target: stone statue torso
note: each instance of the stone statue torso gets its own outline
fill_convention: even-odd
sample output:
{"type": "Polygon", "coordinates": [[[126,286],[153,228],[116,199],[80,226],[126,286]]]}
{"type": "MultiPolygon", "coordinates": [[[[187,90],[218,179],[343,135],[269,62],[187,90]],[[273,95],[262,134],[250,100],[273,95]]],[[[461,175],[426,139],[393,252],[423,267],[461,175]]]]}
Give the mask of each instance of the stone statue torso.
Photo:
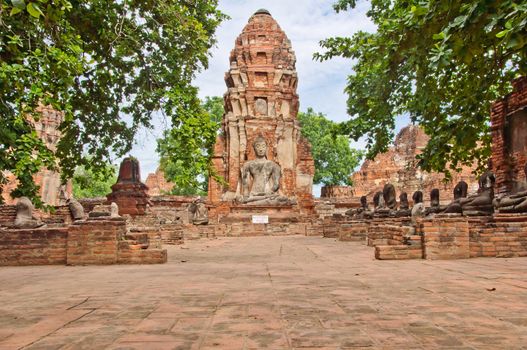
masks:
{"type": "Polygon", "coordinates": [[[252,177],[252,183],[248,196],[261,196],[273,194],[278,191],[280,178],[280,167],[273,161],[265,159],[257,159],[255,160],[249,161],[242,166],[242,176],[244,187],[244,195],[247,195],[247,190],[249,186],[248,174],[252,177]]]}

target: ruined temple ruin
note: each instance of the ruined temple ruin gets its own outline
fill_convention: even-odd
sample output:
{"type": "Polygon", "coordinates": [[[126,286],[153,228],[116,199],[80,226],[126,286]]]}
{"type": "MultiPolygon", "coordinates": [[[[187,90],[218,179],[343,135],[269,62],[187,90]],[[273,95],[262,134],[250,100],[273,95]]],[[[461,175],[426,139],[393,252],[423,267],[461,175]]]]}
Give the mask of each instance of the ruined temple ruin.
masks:
{"type": "MultiPolygon", "coordinates": [[[[443,174],[426,172],[419,169],[416,165],[416,157],[426,145],[429,138],[419,126],[409,125],[399,132],[392,147],[386,152],[378,155],[372,160],[366,160],[358,171],[352,175],[353,185],[352,189],[355,197],[366,196],[373,196],[376,192],[381,191],[386,183],[393,184],[398,192],[414,193],[419,190],[426,194],[430,193],[435,188],[441,190],[441,203],[446,204],[453,200],[453,190],[458,181],[465,181],[469,186],[469,193],[477,191],[478,187],[478,177],[472,173],[476,169],[476,165],[469,167],[463,167],[461,172],[452,174],[452,181],[445,183],[443,174]]],[[[425,201],[429,199],[426,195],[425,201]]]]}
{"type": "Polygon", "coordinates": [[[149,173],[145,181],[145,184],[148,188],[148,194],[151,196],[159,196],[169,194],[173,188],[174,184],[166,180],[164,172],[158,167],[154,173],[149,173]]]}
{"type": "MultiPolygon", "coordinates": [[[[278,181],[276,195],[289,199],[289,203],[295,202],[301,208],[312,206],[312,181],[314,173],[314,162],[310,153],[310,145],[300,134],[300,126],[297,118],[299,99],[296,92],[298,80],[295,66],[296,58],[289,39],[267,10],[259,10],[251,18],[237,39],[230,56],[230,68],[225,77],[228,90],[224,96],[225,108],[221,132],[217,139],[214,150],[213,163],[217,173],[225,179],[225,185],[215,181],[210,181],[209,192],[209,201],[214,204],[242,202],[236,199],[244,196],[243,173],[244,165],[255,160],[257,156],[254,146],[256,139],[261,144],[266,143],[266,154],[262,157],[278,165],[280,174],[278,181]]],[[[267,200],[266,205],[274,204],[267,200]]]]}
{"type": "MultiPolygon", "coordinates": [[[[121,164],[118,181],[106,197],[55,206],[55,212],[32,214],[32,205],[25,200],[17,206],[0,205],[0,265],[164,263],[168,256],[162,245],[203,238],[292,235],[321,236],[346,241],[357,241],[372,247],[376,259],[449,259],[479,257],[506,257],[527,256],[527,113],[527,78],[514,81],[514,91],[493,105],[491,117],[493,142],[492,167],[477,180],[469,167],[455,176],[451,184],[444,185],[442,175],[421,172],[415,165],[415,159],[429,139],[418,126],[409,126],[401,130],[392,148],[372,161],[367,161],[354,176],[353,197],[347,187],[326,189],[326,197],[314,200],[311,192],[314,166],[309,143],[301,137],[297,116],[298,102],[295,57],[290,41],[267,10],[258,10],[251,18],[236,41],[230,57],[230,68],[226,75],[225,112],[214,149],[213,166],[224,181],[210,179],[208,197],[165,195],[163,189],[169,186],[160,170],[146,179],[153,192],[141,181],[138,159],[127,157],[121,164]]],[[[40,134],[52,145],[60,136],[41,126],[40,134]]],[[[56,126],[60,119],[42,119],[56,126]]]]}
{"type": "MultiPolygon", "coordinates": [[[[426,199],[432,199],[430,204],[420,203],[413,206],[410,216],[398,216],[396,210],[386,215],[385,204],[378,205],[370,218],[364,219],[357,210],[348,211],[349,215],[336,214],[325,217],[323,226],[324,236],[347,240],[366,240],[366,244],[375,248],[375,258],[383,260],[410,259],[453,259],[479,257],[527,257],[527,112],[527,78],[523,77],[513,81],[513,92],[493,104],[491,112],[492,147],[492,166],[478,180],[477,191],[470,191],[467,179],[458,176],[454,192],[433,188],[429,191],[423,190],[426,199]],[[447,206],[440,205],[438,197],[443,199],[448,197],[453,198],[447,206]]],[[[406,192],[415,181],[406,175],[417,172],[411,168],[404,172],[393,164],[405,165],[413,157],[403,158],[401,154],[411,154],[419,151],[405,152],[400,150],[414,150],[421,140],[424,144],[423,134],[414,126],[401,131],[394,148],[372,162],[368,162],[356,176],[358,190],[368,191],[383,182],[403,183],[406,192]],[[409,134],[414,141],[407,143],[400,141],[409,138],[404,134],[409,134]]],[[[414,177],[427,183],[424,176],[419,174],[414,177]]],[[[418,199],[423,195],[419,190],[413,197],[418,199]]],[[[431,180],[429,186],[437,186],[431,180]]]]}
{"type": "MultiPolygon", "coordinates": [[[[34,177],[35,184],[40,187],[39,192],[41,198],[43,202],[49,205],[56,205],[63,204],[64,200],[72,196],[72,185],[70,180],[66,184],[62,186],[59,172],[52,171],[45,169],[41,169],[34,177]]],[[[61,136],[59,126],[63,121],[64,117],[63,113],[57,111],[48,106],[39,105],[36,111],[42,115],[37,121],[30,117],[29,120],[33,125],[39,137],[43,140],[45,144],[51,151],[55,151],[61,136]]],[[[12,204],[16,203],[16,199],[11,198],[10,193],[17,185],[16,177],[10,173],[6,173],[7,183],[2,189],[2,196],[5,204],[12,204]]]]}

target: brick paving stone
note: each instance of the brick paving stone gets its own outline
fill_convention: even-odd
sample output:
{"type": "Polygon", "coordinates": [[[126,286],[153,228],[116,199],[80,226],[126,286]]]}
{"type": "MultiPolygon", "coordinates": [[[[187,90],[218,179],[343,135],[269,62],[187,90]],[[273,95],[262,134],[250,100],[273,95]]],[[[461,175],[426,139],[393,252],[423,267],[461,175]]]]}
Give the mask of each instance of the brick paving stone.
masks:
{"type": "Polygon", "coordinates": [[[169,262],[164,265],[64,267],[60,266],[0,267],[0,349],[62,350],[93,349],[243,349],[303,349],[439,349],[462,350],[493,349],[527,349],[527,258],[483,258],[449,261],[379,261],[374,259],[372,249],[357,243],[302,236],[281,236],[188,241],[182,246],[168,246],[169,262]]]}

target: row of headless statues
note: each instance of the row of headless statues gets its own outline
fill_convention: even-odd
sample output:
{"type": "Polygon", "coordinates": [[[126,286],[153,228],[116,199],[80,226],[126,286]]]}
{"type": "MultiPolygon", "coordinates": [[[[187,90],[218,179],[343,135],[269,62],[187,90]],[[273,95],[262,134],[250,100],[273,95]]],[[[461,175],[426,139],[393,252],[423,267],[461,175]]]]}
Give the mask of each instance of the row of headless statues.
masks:
{"type": "MultiPolygon", "coordinates": [[[[476,194],[467,197],[468,185],[463,180],[456,185],[453,192],[454,200],[447,206],[440,206],[440,193],[439,189],[433,189],[430,194],[430,207],[426,208],[423,202],[423,195],[422,191],[416,191],[412,197],[414,205],[410,210],[408,195],[404,192],[399,195],[399,206],[397,206],[395,187],[391,184],[385,185],[382,192],[377,192],[373,198],[374,209],[370,211],[366,195],[361,197],[361,208],[348,210],[346,215],[358,218],[387,217],[423,216],[440,213],[451,214],[461,214],[469,216],[490,215],[495,212],[504,213],[527,213],[527,181],[517,184],[514,191],[510,196],[494,197],[494,188],[495,178],[492,172],[488,171],[479,178],[479,188],[476,194]]],[[[527,180],[527,164],[523,168],[527,180]]]]}

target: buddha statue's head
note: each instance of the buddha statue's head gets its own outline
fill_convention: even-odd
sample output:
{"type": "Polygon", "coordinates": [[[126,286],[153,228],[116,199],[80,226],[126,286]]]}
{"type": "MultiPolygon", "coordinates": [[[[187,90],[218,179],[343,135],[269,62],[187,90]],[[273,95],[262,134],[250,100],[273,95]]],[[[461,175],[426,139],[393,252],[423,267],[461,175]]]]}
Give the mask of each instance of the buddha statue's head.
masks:
{"type": "Polygon", "coordinates": [[[257,157],[260,158],[265,157],[267,152],[267,146],[266,139],[261,136],[259,136],[254,140],[253,144],[253,148],[257,157]]]}

